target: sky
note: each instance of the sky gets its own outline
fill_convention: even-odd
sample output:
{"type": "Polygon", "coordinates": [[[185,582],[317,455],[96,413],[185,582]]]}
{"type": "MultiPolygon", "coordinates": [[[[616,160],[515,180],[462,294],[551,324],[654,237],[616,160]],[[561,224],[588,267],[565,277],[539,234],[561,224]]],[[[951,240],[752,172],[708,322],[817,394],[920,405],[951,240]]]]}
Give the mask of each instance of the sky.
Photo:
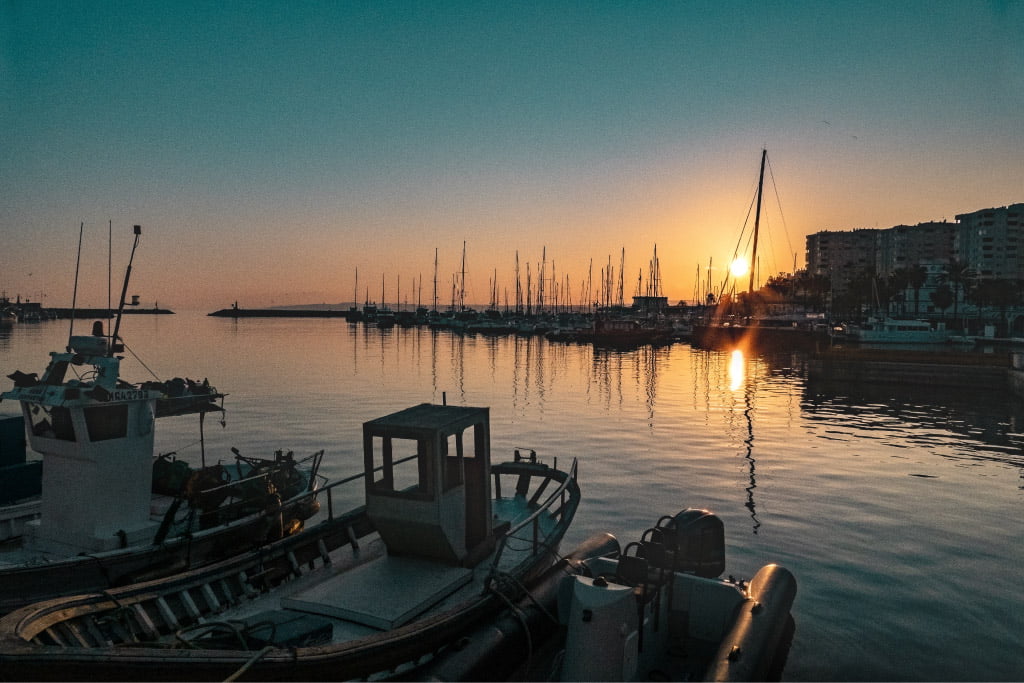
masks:
{"type": "Polygon", "coordinates": [[[466,2],[228,1],[192,2],[0,0],[0,290],[51,306],[71,305],[81,229],[78,305],[105,306],[111,276],[116,303],[136,224],[143,228],[128,291],[146,305],[192,310],[372,300],[431,305],[436,267],[439,305],[448,305],[465,246],[466,301],[515,301],[517,253],[522,286],[542,268],[577,305],[610,264],[627,298],[647,282],[656,247],[663,293],[672,301],[693,299],[710,272],[716,287],[737,250],[749,258],[751,213],[762,149],[768,150],[757,279],[804,266],[805,236],[820,231],[910,225],[1024,200],[1024,2],[799,2],[466,2]]]}

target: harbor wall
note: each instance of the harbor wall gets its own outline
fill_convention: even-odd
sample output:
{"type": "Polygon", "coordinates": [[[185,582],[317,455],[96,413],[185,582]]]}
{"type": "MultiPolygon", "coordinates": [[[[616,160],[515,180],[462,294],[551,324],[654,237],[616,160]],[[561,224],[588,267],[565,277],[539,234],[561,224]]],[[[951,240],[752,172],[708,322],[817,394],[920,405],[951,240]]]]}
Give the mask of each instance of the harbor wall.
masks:
{"type": "Polygon", "coordinates": [[[818,353],[808,361],[808,377],[813,380],[818,379],[841,383],[899,384],[912,384],[916,386],[979,388],[1002,390],[1010,389],[1024,397],[1024,353],[1021,359],[1021,370],[1012,369],[1009,355],[997,354],[993,355],[919,352],[883,351],[862,349],[818,353]]]}

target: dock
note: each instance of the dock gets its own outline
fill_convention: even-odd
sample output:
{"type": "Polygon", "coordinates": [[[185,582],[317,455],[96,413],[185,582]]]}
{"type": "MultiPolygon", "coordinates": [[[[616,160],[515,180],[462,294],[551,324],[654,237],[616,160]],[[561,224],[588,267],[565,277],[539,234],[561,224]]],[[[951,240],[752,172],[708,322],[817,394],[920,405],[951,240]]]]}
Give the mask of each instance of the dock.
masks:
{"type": "Polygon", "coordinates": [[[1023,371],[1014,369],[1014,357],[1009,353],[985,354],[950,351],[917,351],[894,349],[850,348],[843,347],[819,351],[808,360],[808,379],[830,382],[882,384],[891,383],[911,384],[919,386],[1004,389],[1024,388],[1024,381],[1015,380],[1023,371]]]}

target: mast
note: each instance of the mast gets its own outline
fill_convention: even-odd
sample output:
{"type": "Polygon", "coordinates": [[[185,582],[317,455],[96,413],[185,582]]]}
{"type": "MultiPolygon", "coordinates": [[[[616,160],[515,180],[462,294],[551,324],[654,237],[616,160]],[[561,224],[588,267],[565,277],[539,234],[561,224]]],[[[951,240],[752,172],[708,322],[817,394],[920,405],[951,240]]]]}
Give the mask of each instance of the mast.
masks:
{"type": "Polygon", "coordinates": [[[757,252],[759,225],[762,201],[762,196],[764,173],[767,150],[763,148],[760,169],[757,197],[757,209],[755,219],[749,285],[748,292],[752,294],[754,290],[755,277],[757,258],[757,252]]]}
{"type": "Polygon", "coordinates": [[[435,246],[434,278],[433,281],[433,311],[436,312],[437,310],[437,281],[438,259],[438,250],[435,246]]]}
{"type": "Polygon", "coordinates": [[[522,315],[522,281],[519,277],[519,251],[517,248],[515,251],[515,309],[516,315],[522,315]]]}
{"type": "Polygon", "coordinates": [[[462,255],[462,261],[460,285],[459,298],[459,305],[460,311],[465,311],[465,267],[466,245],[466,241],[464,240],[462,255]]]}
{"type": "Polygon", "coordinates": [[[625,251],[623,246],[621,250],[619,273],[619,277],[617,291],[618,305],[621,309],[624,305],[624,293],[623,289],[624,281],[623,279],[624,275],[624,255],[625,251]]]}
{"type": "Polygon", "coordinates": [[[542,261],[539,272],[538,281],[537,299],[536,302],[538,313],[543,313],[543,309],[545,301],[545,284],[546,262],[546,244],[542,249],[542,261]]]}

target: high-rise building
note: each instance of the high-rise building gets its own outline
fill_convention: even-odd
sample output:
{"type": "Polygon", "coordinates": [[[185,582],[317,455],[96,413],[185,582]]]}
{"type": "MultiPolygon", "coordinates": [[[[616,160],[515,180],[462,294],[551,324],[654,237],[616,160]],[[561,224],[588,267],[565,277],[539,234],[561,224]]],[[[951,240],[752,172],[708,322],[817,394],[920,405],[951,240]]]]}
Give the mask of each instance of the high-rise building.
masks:
{"type": "Polygon", "coordinates": [[[944,222],[925,222],[914,226],[902,225],[879,231],[877,244],[875,269],[877,276],[886,277],[898,270],[921,266],[945,265],[955,257],[955,240],[959,225],[954,223],[944,222]]]}
{"type": "MultiPolygon", "coordinates": [[[[902,295],[905,302],[913,301],[914,313],[931,309],[930,295],[946,281],[950,263],[956,261],[980,279],[1024,280],[1024,203],[956,215],[956,222],[925,222],[913,226],[900,225],[887,229],[857,229],[850,231],[821,231],[807,237],[807,269],[810,274],[828,276],[833,296],[848,292],[851,283],[866,275],[884,280],[898,271],[923,270],[924,279],[915,286],[910,283],[902,295]]],[[[958,289],[958,295],[964,297],[964,289],[958,289]]]]}
{"type": "Polygon", "coordinates": [[[806,245],[806,255],[807,271],[813,275],[821,275],[829,278],[833,292],[840,292],[846,289],[848,282],[864,272],[874,272],[876,262],[877,242],[879,229],[856,229],[852,231],[823,231],[807,236],[806,245]]]}
{"type": "Polygon", "coordinates": [[[1019,280],[1024,279],[1024,202],[1003,207],[984,209],[956,216],[958,227],[955,249],[956,259],[972,270],[976,276],[982,279],[996,279],[1019,280]]]}

